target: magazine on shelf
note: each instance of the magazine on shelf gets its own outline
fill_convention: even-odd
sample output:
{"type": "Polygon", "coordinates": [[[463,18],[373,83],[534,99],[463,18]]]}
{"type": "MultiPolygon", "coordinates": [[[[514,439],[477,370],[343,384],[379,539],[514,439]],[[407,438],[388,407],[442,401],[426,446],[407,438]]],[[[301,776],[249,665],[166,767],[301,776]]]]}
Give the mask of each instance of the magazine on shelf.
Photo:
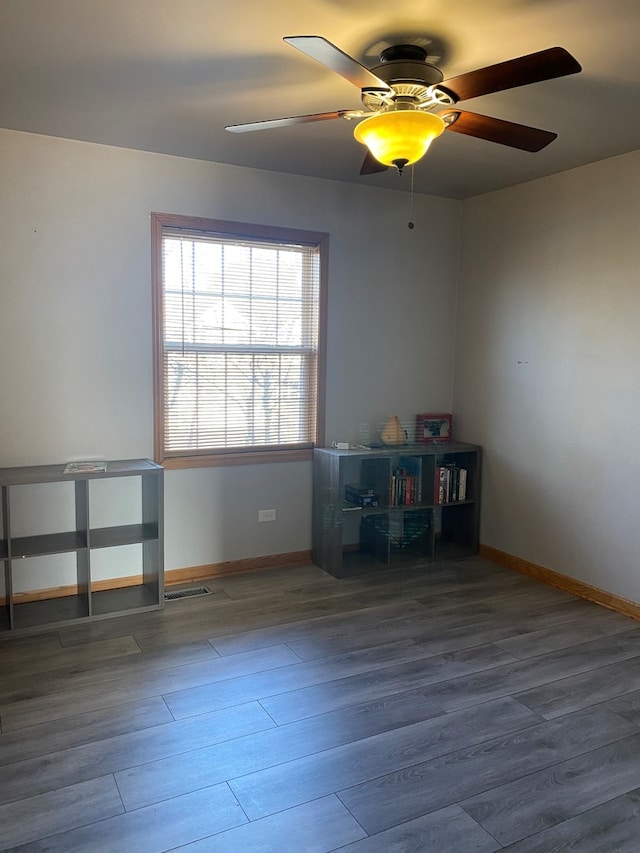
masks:
{"type": "Polygon", "coordinates": [[[85,461],[81,462],[71,462],[66,464],[63,474],[87,473],[100,472],[106,472],[107,468],[107,463],[103,461],[85,461]]]}

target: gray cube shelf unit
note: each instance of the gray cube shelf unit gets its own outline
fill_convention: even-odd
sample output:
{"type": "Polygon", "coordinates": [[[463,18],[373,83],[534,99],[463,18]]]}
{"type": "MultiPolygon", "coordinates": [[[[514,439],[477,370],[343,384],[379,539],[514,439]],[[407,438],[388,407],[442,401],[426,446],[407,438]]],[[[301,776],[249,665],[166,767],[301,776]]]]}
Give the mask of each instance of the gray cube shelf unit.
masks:
{"type": "Polygon", "coordinates": [[[314,449],[312,559],[314,563],[336,577],[345,577],[373,569],[381,569],[474,555],[478,552],[481,449],[475,445],[456,442],[443,442],[364,450],[314,449]],[[361,506],[353,497],[354,491],[346,486],[355,486],[362,494],[361,506]]]}
{"type": "MultiPolygon", "coordinates": [[[[163,468],[147,459],[107,461],[106,471],[64,473],[65,465],[49,465],[0,469],[1,515],[0,542],[0,566],[4,565],[4,606],[0,611],[0,637],[10,636],[15,631],[32,632],[73,622],[159,609],[164,605],[163,560],[163,468]],[[16,582],[29,559],[64,554],[75,554],[76,583],[71,585],[71,593],[45,599],[24,601],[25,595],[16,593],[16,582]],[[114,478],[138,478],[140,486],[140,507],[135,510],[135,522],[103,527],[91,527],[90,503],[91,482],[114,478]],[[142,551],[142,574],[135,584],[117,587],[117,578],[96,588],[92,582],[91,554],[94,550],[140,544],[142,551]],[[61,498],[73,521],[60,531],[14,536],[12,532],[12,497],[19,504],[21,517],[32,513],[34,525],[46,508],[45,484],[63,484],[55,493],[56,499],[61,498]]],[[[135,480],[130,487],[137,489],[135,480]]]]}

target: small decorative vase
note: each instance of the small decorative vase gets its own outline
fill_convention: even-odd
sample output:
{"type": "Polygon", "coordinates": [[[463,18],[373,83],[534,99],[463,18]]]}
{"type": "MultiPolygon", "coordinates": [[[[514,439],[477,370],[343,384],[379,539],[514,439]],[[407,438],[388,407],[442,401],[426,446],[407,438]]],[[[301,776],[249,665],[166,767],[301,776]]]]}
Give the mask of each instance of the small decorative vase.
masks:
{"type": "Polygon", "coordinates": [[[401,445],[405,443],[407,439],[407,434],[397,416],[391,416],[387,422],[381,434],[381,441],[386,445],[390,446],[401,445]]]}

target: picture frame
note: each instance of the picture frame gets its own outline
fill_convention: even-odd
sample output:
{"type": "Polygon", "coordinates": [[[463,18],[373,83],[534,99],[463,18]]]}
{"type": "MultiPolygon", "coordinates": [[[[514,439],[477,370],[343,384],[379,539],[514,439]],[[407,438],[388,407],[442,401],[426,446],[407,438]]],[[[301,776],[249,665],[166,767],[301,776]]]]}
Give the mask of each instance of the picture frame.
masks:
{"type": "Polygon", "coordinates": [[[430,413],[416,415],[416,434],[415,438],[417,443],[438,443],[451,441],[452,437],[452,415],[449,413],[430,413]]]}

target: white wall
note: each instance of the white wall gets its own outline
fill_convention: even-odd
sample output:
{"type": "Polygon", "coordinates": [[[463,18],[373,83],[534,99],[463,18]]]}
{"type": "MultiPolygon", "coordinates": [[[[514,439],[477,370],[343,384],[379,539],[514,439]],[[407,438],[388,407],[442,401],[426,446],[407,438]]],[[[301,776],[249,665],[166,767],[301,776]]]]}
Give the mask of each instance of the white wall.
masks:
{"type": "MultiPolygon", "coordinates": [[[[423,197],[414,199],[415,230],[408,230],[408,194],[317,180],[0,130],[0,466],[43,464],[96,456],[114,459],[152,456],[152,362],[149,212],[158,211],[325,231],[330,234],[329,336],[326,440],[359,440],[363,423],[372,431],[392,413],[411,422],[417,412],[451,409],[460,202],[423,197]]],[[[310,548],[311,464],[288,464],[166,472],[166,568],[171,569],[310,548]],[[257,525],[257,508],[277,508],[277,523],[257,525]]]]}
{"type": "Polygon", "coordinates": [[[640,152],[636,152],[465,202],[454,403],[460,435],[485,446],[481,542],[635,601],[640,601],[640,447],[637,434],[640,421],[640,236],[640,152]]]}

